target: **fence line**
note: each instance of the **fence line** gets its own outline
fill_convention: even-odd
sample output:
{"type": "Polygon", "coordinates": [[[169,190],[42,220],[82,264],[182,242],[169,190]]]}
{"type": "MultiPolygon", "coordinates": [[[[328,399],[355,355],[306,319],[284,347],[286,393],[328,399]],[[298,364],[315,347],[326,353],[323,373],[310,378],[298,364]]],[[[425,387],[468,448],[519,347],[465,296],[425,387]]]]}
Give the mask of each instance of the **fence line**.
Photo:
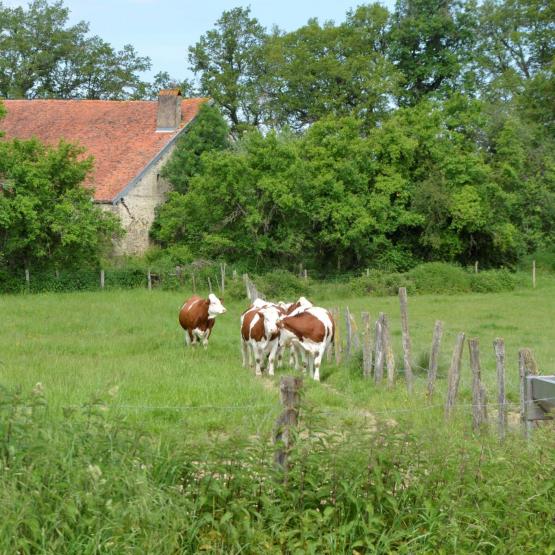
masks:
{"type": "MultiPolygon", "coordinates": [[[[219,406],[217,405],[202,405],[196,406],[192,405],[172,406],[138,405],[117,404],[111,405],[99,405],[108,408],[151,411],[159,410],[186,411],[195,409],[204,410],[250,410],[262,408],[279,408],[275,402],[271,404],[253,405],[219,406]]],[[[374,411],[368,411],[370,415],[401,413],[414,412],[423,412],[438,408],[444,408],[444,403],[428,404],[421,407],[414,407],[398,409],[385,409],[374,411]]],[[[345,410],[365,410],[365,407],[354,406],[349,407],[326,407],[326,410],[316,412],[324,413],[330,410],[340,411],[345,410]]],[[[502,406],[517,408],[521,407],[521,403],[507,403],[488,403],[488,405],[493,407],[502,406]]],[[[541,399],[529,400],[525,400],[523,404],[532,404],[545,401],[555,401],[555,397],[546,397],[541,399]]],[[[454,408],[471,408],[482,407],[481,403],[477,405],[470,403],[457,403],[454,408]]],[[[83,408],[88,405],[64,405],[68,408],[83,408]]],[[[340,392],[330,388],[335,393],[337,393],[352,401],[351,398],[340,392]]]]}

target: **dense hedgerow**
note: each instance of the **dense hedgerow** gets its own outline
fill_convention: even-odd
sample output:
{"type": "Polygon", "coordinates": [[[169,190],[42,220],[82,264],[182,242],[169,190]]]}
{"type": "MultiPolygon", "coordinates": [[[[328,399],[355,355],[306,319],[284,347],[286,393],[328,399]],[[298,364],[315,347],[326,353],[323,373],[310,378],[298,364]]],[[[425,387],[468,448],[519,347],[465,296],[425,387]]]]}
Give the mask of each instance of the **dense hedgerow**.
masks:
{"type": "Polygon", "coordinates": [[[550,553],[555,536],[551,521],[555,492],[553,470],[555,455],[548,435],[553,430],[537,431],[533,442],[527,448],[516,435],[503,444],[488,436],[468,437],[442,429],[418,435],[411,433],[410,420],[395,428],[379,424],[374,432],[342,434],[319,429],[317,415],[305,414],[296,444],[291,454],[287,481],[273,462],[273,447],[269,438],[207,446],[162,442],[121,421],[100,398],[59,417],[51,413],[39,384],[30,394],[0,389],[0,553],[140,552],[145,553],[399,553],[550,553]]]}

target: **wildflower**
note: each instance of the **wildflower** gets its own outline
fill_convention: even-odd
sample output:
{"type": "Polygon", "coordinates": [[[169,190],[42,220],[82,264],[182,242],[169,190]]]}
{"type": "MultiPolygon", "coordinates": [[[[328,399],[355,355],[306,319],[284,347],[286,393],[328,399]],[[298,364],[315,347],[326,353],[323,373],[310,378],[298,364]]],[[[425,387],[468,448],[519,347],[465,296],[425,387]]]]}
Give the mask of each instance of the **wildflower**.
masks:
{"type": "Polygon", "coordinates": [[[95,465],[89,464],[87,470],[93,480],[95,481],[99,480],[102,475],[102,471],[98,465],[95,465]]]}

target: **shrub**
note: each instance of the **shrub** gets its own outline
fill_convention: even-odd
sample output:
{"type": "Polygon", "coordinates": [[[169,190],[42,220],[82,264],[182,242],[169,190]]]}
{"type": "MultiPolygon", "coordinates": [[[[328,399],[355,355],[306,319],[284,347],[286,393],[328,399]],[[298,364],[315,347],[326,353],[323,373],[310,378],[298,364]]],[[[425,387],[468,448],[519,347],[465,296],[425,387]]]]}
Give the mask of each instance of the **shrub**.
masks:
{"type": "Polygon", "coordinates": [[[499,292],[513,290],[516,285],[516,280],[515,275],[506,270],[490,270],[471,275],[470,280],[471,290],[475,292],[499,292]]]}
{"type": "Polygon", "coordinates": [[[292,273],[285,270],[275,270],[253,279],[257,288],[266,298],[275,300],[280,299],[295,299],[300,296],[309,294],[309,282],[301,279],[292,273]]]}
{"type": "Polygon", "coordinates": [[[440,262],[433,262],[419,265],[408,272],[408,276],[410,280],[414,285],[415,292],[420,293],[457,293],[470,291],[470,276],[465,270],[457,266],[440,262]]]}
{"type": "Polygon", "coordinates": [[[371,270],[368,275],[365,275],[351,279],[350,283],[353,293],[360,295],[374,295],[381,296],[397,294],[399,287],[406,287],[410,292],[414,287],[412,283],[408,278],[406,274],[396,273],[388,273],[378,270],[371,270]]]}

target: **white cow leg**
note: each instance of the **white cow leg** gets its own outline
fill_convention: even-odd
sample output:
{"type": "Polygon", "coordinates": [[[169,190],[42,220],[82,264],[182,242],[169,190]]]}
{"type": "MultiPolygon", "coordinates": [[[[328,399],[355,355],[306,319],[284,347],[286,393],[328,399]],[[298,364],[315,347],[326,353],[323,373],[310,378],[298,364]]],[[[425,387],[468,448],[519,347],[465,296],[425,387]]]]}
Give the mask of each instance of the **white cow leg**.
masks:
{"type": "Polygon", "coordinates": [[[184,336],[185,346],[189,346],[191,343],[191,339],[190,339],[188,330],[184,330],[184,336]]]}
{"type": "Polygon", "coordinates": [[[262,374],[261,364],[263,355],[264,354],[260,348],[256,345],[253,345],[252,348],[253,348],[253,352],[255,363],[255,375],[257,376],[261,376],[262,374]]]}
{"type": "Polygon", "coordinates": [[[268,361],[268,374],[271,376],[275,375],[274,374],[274,362],[279,349],[279,345],[277,341],[276,341],[271,350],[269,354],[268,361]]]}
{"type": "Polygon", "coordinates": [[[242,357],[242,366],[247,369],[250,364],[250,357],[249,346],[247,342],[242,339],[241,341],[242,357]]]}
{"type": "Polygon", "coordinates": [[[314,380],[319,381],[320,381],[320,368],[323,357],[325,352],[325,348],[321,349],[319,349],[314,359],[314,372],[313,376],[314,380]]]}

